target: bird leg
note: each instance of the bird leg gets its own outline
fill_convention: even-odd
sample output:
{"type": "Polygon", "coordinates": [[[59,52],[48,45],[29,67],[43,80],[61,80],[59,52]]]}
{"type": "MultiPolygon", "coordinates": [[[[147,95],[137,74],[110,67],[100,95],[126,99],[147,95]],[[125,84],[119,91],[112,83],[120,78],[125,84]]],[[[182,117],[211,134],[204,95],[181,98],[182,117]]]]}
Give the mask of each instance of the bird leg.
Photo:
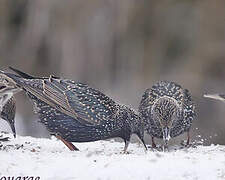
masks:
{"type": "Polygon", "coordinates": [[[153,135],[151,138],[152,138],[152,148],[156,148],[156,144],[155,143],[153,135]]]}
{"type": "Polygon", "coordinates": [[[145,152],[147,152],[147,150],[148,150],[146,145],[144,141],[144,139],[142,139],[140,140],[144,147],[145,152]]]}
{"type": "Polygon", "coordinates": [[[145,149],[145,151],[147,151],[147,147],[145,143],[144,138],[139,135],[137,135],[138,137],[138,141],[140,144],[138,145],[142,144],[143,144],[143,145],[145,149]]]}
{"type": "Polygon", "coordinates": [[[57,139],[61,140],[71,151],[79,151],[79,149],[72,144],[72,143],[67,141],[60,136],[56,135],[55,135],[57,139]]]}
{"type": "Polygon", "coordinates": [[[163,152],[169,151],[168,150],[168,142],[164,142],[163,146],[162,147],[163,152]]]}
{"type": "Polygon", "coordinates": [[[188,130],[187,133],[187,139],[186,144],[184,140],[181,142],[181,145],[184,147],[191,147],[193,145],[191,144],[190,143],[190,134],[188,130]]]}
{"type": "Polygon", "coordinates": [[[125,140],[124,139],[125,145],[123,152],[125,155],[127,153],[127,149],[130,142],[131,141],[125,140]]]}
{"type": "Polygon", "coordinates": [[[190,134],[188,130],[187,135],[187,139],[186,146],[189,146],[190,142],[190,134]]]}

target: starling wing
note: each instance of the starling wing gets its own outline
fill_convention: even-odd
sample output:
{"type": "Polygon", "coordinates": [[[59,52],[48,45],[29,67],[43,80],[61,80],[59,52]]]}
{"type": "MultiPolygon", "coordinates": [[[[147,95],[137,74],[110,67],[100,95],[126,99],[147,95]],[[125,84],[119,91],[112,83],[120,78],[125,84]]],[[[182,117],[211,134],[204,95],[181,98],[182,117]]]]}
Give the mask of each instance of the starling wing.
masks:
{"type": "Polygon", "coordinates": [[[58,104],[63,104],[65,108],[70,108],[76,115],[76,116],[80,118],[88,123],[95,124],[101,124],[102,121],[106,120],[110,120],[112,116],[116,114],[116,103],[111,99],[99,91],[95,89],[91,88],[87,85],[82,83],[76,83],[70,80],[59,80],[53,78],[44,81],[44,92],[50,99],[54,101],[58,104]],[[60,95],[55,96],[59,93],[60,95]]]}
{"type": "Polygon", "coordinates": [[[184,103],[185,109],[184,107],[186,115],[185,116],[186,118],[190,118],[193,119],[196,115],[196,110],[195,103],[194,103],[190,93],[186,88],[184,91],[184,103]]]}
{"type": "Polygon", "coordinates": [[[23,89],[29,94],[31,94],[36,97],[40,100],[46,103],[57,110],[76,119],[81,123],[93,125],[101,124],[102,121],[106,120],[110,120],[112,116],[116,113],[116,103],[111,99],[99,91],[89,87],[88,85],[79,83],[73,82],[75,81],[58,79],[53,77],[47,78],[28,79],[22,78],[18,76],[11,73],[1,72],[5,76],[13,80],[15,84],[19,87],[23,89]]]}

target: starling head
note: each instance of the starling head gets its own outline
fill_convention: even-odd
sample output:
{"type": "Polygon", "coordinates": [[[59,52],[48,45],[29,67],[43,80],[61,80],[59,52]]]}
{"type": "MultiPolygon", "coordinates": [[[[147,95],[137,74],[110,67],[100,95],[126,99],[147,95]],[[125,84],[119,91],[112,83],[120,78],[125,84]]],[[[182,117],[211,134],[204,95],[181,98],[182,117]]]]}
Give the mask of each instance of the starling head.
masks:
{"type": "Polygon", "coordinates": [[[121,126],[122,124],[123,128],[124,128],[122,134],[128,134],[126,135],[125,135],[125,140],[128,140],[129,142],[131,134],[135,134],[138,136],[138,140],[143,144],[146,150],[147,150],[146,143],[145,145],[144,138],[144,124],[142,120],[138,114],[133,109],[123,105],[119,105],[117,106],[119,111],[118,111],[116,119],[118,120],[117,122],[118,126],[121,126]],[[129,138],[126,139],[126,137],[127,137],[129,138]],[[120,123],[121,125],[119,125],[120,123]]]}
{"type": "Polygon", "coordinates": [[[178,119],[179,109],[180,109],[178,105],[175,100],[166,96],[159,98],[158,101],[155,102],[152,108],[152,112],[153,116],[159,123],[161,127],[163,135],[163,139],[165,143],[166,144],[167,144],[170,138],[170,131],[173,125],[174,120],[178,119]]]}
{"type": "Polygon", "coordinates": [[[5,93],[10,89],[6,86],[1,84],[0,87],[0,118],[1,118],[8,122],[13,133],[14,137],[16,137],[15,122],[15,110],[16,112],[15,98],[14,98],[12,93],[5,93]]]}

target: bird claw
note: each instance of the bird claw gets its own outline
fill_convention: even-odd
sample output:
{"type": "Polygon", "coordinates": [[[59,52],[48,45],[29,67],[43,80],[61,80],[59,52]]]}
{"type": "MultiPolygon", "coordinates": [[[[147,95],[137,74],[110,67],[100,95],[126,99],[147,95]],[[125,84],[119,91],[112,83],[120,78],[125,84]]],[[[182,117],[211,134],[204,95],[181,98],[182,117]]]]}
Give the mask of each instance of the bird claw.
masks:
{"type": "Polygon", "coordinates": [[[167,145],[163,145],[161,148],[163,152],[169,152],[169,149],[167,145]]]}
{"type": "Polygon", "coordinates": [[[190,147],[195,148],[196,146],[196,145],[192,143],[186,143],[186,141],[182,140],[184,141],[180,141],[182,142],[180,143],[183,148],[192,148],[190,147]]]}
{"type": "Polygon", "coordinates": [[[160,147],[154,146],[149,146],[146,148],[150,149],[150,150],[155,152],[160,151],[160,147]]]}
{"type": "Polygon", "coordinates": [[[160,146],[158,146],[154,147],[150,146],[147,148],[149,148],[154,152],[162,152],[163,151],[164,152],[166,148],[168,151],[168,147],[160,146]]]}
{"type": "Polygon", "coordinates": [[[119,154],[132,154],[128,151],[123,151],[119,154]]]}
{"type": "Polygon", "coordinates": [[[162,151],[162,148],[160,147],[155,147],[157,148],[152,148],[150,149],[154,152],[158,152],[162,151]]]}

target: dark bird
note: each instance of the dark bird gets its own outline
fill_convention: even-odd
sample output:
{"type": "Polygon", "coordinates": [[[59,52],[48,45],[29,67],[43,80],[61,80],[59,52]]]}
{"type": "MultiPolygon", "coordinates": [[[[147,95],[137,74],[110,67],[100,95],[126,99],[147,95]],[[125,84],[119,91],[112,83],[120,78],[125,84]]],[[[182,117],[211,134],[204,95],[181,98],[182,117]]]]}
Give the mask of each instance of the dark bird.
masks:
{"type": "Polygon", "coordinates": [[[153,85],[151,89],[147,89],[142,97],[142,99],[139,108],[140,115],[144,122],[145,128],[147,132],[152,138],[152,147],[156,147],[154,140],[154,138],[159,138],[163,139],[165,148],[167,146],[169,139],[177,136],[187,131],[187,145],[189,145],[190,137],[189,133],[193,120],[195,116],[195,106],[193,102],[190,94],[188,90],[183,88],[179,85],[173,82],[161,81],[153,85]]]}
{"type": "Polygon", "coordinates": [[[133,133],[137,135],[146,148],[143,138],[144,136],[144,129],[142,121],[136,112],[130,108],[117,103],[110,98],[99,91],[90,87],[86,84],[74,82],[73,80],[62,79],[51,76],[48,78],[43,78],[33,77],[18,70],[11,68],[18,75],[1,71],[0,76],[14,83],[16,89],[24,90],[27,94],[34,104],[35,111],[39,116],[40,122],[45,125],[50,134],[54,135],[59,139],[71,150],[79,150],[70,142],[88,142],[118,137],[122,138],[125,143],[124,152],[126,152],[131,136],[133,133]]]}
{"type": "Polygon", "coordinates": [[[9,89],[11,92],[11,88],[6,86],[5,84],[1,82],[0,85],[0,118],[6,121],[7,121],[10,126],[13,133],[14,137],[16,137],[15,122],[15,116],[16,108],[15,99],[13,95],[13,93],[8,91],[9,89]]]}
{"type": "Polygon", "coordinates": [[[204,97],[218,100],[223,101],[225,101],[225,94],[205,94],[204,97]]]}

